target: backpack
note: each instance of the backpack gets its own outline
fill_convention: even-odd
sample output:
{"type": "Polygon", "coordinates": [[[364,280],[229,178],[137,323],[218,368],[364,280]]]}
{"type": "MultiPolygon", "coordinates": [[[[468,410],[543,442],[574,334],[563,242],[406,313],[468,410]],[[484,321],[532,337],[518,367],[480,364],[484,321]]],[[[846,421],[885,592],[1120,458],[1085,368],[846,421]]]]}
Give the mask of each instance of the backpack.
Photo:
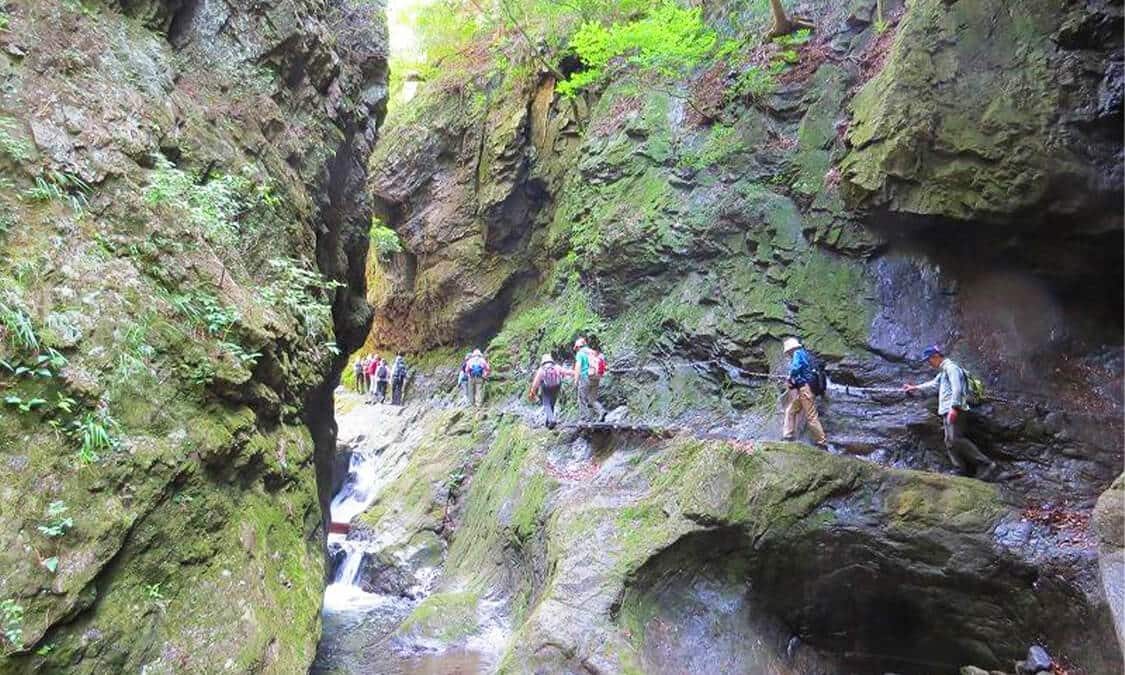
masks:
{"type": "Polygon", "coordinates": [[[407,374],[407,370],[405,364],[401,363],[396,365],[393,373],[393,378],[396,380],[404,380],[407,374]]]}
{"type": "Polygon", "coordinates": [[[596,365],[596,372],[598,377],[604,376],[608,370],[608,365],[603,353],[598,352],[595,359],[596,365]]]}
{"type": "Polygon", "coordinates": [[[382,381],[386,381],[389,376],[389,372],[386,364],[381,364],[376,372],[376,376],[378,380],[382,381]]]}
{"type": "Polygon", "coordinates": [[[563,377],[562,371],[553,364],[545,366],[540,379],[540,384],[544,387],[554,388],[561,385],[563,377]]]}
{"type": "Polygon", "coordinates": [[[812,375],[808,384],[812,392],[816,396],[822,396],[827,392],[828,380],[825,362],[811,351],[806,350],[809,358],[812,375]]]}
{"type": "Polygon", "coordinates": [[[486,364],[483,358],[476,357],[469,361],[467,366],[469,375],[475,378],[480,378],[484,376],[486,368],[486,364]]]}
{"type": "Polygon", "coordinates": [[[966,403],[970,406],[981,406],[987,397],[986,387],[982,380],[958,365],[961,372],[962,385],[966,399],[966,403]]]}

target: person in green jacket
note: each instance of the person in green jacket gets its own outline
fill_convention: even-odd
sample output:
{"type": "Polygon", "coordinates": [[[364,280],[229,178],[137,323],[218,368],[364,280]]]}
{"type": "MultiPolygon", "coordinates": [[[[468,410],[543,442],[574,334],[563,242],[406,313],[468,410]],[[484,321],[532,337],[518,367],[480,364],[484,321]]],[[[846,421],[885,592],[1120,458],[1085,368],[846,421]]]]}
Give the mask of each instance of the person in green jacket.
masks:
{"type": "Polygon", "coordinates": [[[960,366],[945,356],[942,349],[935,344],[926,348],[923,353],[923,361],[940,372],[932,379],[920,384],[904,384],[903,389],[908,392],[938,393],[938,413],[943,419],[944,443],[951,462],[964,475],[970,475],[968,464],[975,465],[975,478],[989,477],[996,469],[995,463],[981,452],[977,446],[964,435],[966,419],[968,393],[967,378],[960,366]]]}

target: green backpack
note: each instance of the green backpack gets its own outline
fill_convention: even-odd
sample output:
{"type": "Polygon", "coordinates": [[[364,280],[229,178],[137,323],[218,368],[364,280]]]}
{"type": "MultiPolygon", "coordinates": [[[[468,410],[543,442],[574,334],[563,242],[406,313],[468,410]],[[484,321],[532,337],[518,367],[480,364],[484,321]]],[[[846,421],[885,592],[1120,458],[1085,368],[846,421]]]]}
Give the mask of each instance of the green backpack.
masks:
{"type": "Polygon", "coordinates": [[[987,398],[987,392],[984,382],[978,377],[970,373],[964,368],[959,366],[961,372],[963,388],[966,394],[966,401],[969,406],[978,406],[983,404],[987,398]]]}

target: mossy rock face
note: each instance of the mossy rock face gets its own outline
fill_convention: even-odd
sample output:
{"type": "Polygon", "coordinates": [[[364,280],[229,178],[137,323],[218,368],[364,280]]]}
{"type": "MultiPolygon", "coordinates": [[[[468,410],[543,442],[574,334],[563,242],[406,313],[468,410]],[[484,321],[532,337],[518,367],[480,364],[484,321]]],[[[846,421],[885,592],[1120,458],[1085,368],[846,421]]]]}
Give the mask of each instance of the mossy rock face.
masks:
{"type": "Polygon", "coordinates": [[[1058,114],[1098,104],[1083,100],[1091,95],[1083,76],[1064,63],[1070,57],[1066,26],[1082,21],[1083,11],[1047,1],[1024,3],[1022,12],[1012,15],[1001,2],[947,3],[936,0],[913,4],[903,17],[885,66],[857,95],[850,105],[853,115],[847,138],[853,148],[841,165],[844,193],[851,203],[872,202],[900,212],[968,220],[1009,220],[1052,201],[1052,188],[1063,175],[1096,191],[1100,168],[1096,162],[1083,164],[1077,157],[1089,153],[1094,142],[1083,133],[1055,134],[1058,114]]]}
{"type": "Polygon", "coordinates": [[[369,222],[363,199],[333,205],[325,184],[362,184],[363,164],[382,114],[385,35],[375,16],[315,2],[209,3],[181,11],[179,3],[77,3],[52,0],[4,7],[5,74],[3,178],[0,277],[0,361],[0,389],[14,398],[0,408],[0,602],[23,609],[19,641],[0,638],[0,672],[303,672],[314,657],[324,573],[318,469],[331,421],[307,404],[335,377],[340,352],[356,347],[370,318],[361,287],[340,290],[326,282],[354,278],[362,264],[343,244],[365,236],[369,222]]]}
{"type": "Polygon", "coordinates": [[[667,440],[620,433],[589,440],[533,428],[517,415],[490,410],[466,413],[430,412],[415,419],[421,441],[401,475],[375,502],[373,531],[408,538],[430,531],[434,522],[411,511],[377,506],[408,491],[417,478],[458,467],[445,489],[427,499],[443,506],[442,536],[448,543],[434,590],[395,631],[397,644],[415,649],[486,649],[495,626],[511,636],[505,653],[488,653],[501,672],[564,671],[588,664],[607,672],[682,672],[688,668],[751,671],[762,668],[795,668],[794,672],[868,672],[911,658],[956,668],[967,661],[995,666],[1023,655],[1027,642],[1047,635],[1053,647],[1096,668],[1114,659],[1112,620],[1092,580],[1096,561],[1057,542],[1047,526],[1028,523],[993,484],[937,474],[893,469],[796,444],[762,441],[731,443],[697,439],[686,433],[667,440]],[[1036,571],[1060,565],[1074,572],[1065,578],[1045,579],[1036,571]],[[786,650],[795,631],[801,644],[791,656],[786,650]],[[447,438],[439,451],[433,440],[439,431],[447,438]],[[442,456],[451,458],[435,470],[434,460],[442,456]]]}

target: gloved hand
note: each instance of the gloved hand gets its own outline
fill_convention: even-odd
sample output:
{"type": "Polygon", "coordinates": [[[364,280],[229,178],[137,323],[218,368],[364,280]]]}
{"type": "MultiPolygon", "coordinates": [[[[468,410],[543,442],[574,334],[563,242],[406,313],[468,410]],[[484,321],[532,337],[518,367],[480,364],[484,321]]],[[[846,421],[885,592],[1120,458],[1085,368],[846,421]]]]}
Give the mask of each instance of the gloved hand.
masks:
{"type": "Polygon", "coordinates": [[[948,413],[948,419],[951,424],[956,422],[959,411],[957,408],[951,408],[948,413]]]}

